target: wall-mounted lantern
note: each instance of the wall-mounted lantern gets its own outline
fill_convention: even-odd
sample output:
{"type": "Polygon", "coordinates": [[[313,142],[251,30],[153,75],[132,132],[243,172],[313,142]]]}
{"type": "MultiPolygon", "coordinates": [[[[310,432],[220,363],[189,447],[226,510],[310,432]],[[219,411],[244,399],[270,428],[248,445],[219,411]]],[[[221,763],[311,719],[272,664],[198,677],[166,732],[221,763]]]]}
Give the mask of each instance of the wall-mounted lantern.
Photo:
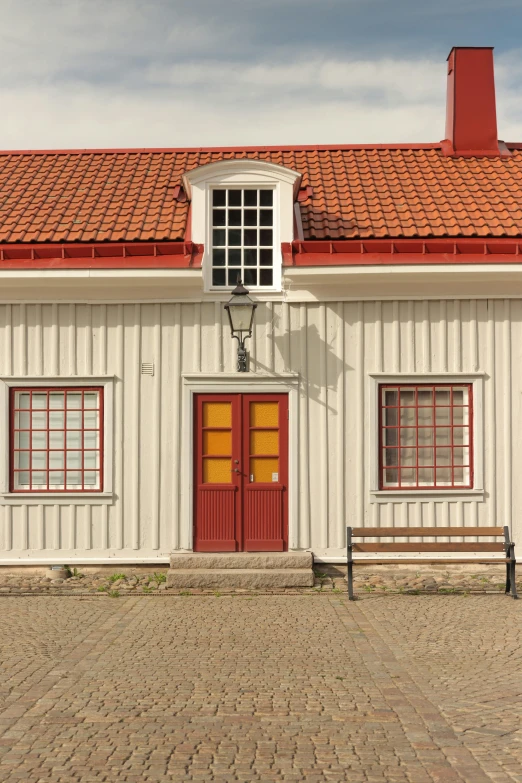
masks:
{"type": "Polygon", "coordinates": [[[238,351],[237,372],[248,372],[247,352],[245,348],[245,340],[251,337],[255,310],[258,305],[250,299],[248,290],[242,285],[242,281],[239,280],[237,286],[232,292],[232,297],[224,306],[227,312],[231,328],[233,338],[238,339],[238,351]]]}

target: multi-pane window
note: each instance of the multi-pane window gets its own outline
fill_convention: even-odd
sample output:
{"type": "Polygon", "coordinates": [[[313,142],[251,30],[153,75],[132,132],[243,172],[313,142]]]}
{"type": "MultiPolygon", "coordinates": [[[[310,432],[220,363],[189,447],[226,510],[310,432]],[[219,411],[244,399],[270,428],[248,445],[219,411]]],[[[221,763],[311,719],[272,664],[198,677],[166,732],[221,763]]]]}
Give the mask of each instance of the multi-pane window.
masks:
{"type": "Polygon", "coordinates": [[[246,286],[269,287],[274,286],[274,191],[270,189],[235,189],[215,189],[211,191],[212,201],[211,217],[212,225],[212,287],[235,287],[240,278],[246,286]]]}
{"type": "Polygon", "coordinates": [[[14,388],[10,390],[11,444],[11,491],[102,491],[103,389],[97,387],[75,388],[14,388]]]}
{"type": "Polygon", "coordinates": [[[380,489],[423,488],[471,488],[473,479],[472,470],[472,384],[405,385],[385,384],[379,386],[380,408],[380,489]]]}

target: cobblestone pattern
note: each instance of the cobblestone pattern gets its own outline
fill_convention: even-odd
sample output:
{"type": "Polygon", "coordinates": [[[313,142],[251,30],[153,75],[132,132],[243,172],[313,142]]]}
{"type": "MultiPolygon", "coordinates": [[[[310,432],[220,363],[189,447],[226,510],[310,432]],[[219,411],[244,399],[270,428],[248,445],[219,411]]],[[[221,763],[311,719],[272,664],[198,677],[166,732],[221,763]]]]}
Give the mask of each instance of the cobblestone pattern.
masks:
{"type": "Polygon", "coordinates": [[[465,600],[453,598],[446,600],[436,599],[436,623],[432,624],[433,614],[423,612],[424,607],[409,600],[393,602],[393,622],[389,619],[390,605],[382,600],[365,602],[365,627],[376,629],[386,638],[396,657],[409,672],[413,680],[422,687],[423,692],[441,711],[459,737],[495,783],[522,781],[522,671],[521,619],[522,606],[508,598],[500,601],[490,596],[482,601],[479,615],[470,609],[474,599],[465,600]]]}
{"type": "Polygon", "coordinates": [[[4,702],[0,717],[0,781],[31,783],[214,781],[397,783],[522,781],[517,733],[522,711],[521,638],[521,604],[502,596],[368,596],[349,604],[344,595],[180,597],[160,601],[137,596],[113,600],[94,597],[4,597],[0,656],[3,663],[4,702]],[[469,728],[503,733],[480,734],[469,728]]]}
{"type": "MultiPolygon", "coordinates": [[[[363,595],[367,593],[424,593],[503,593],[505,588],[505,566],[485,568],[472,573],[455,570],[414,571],[394,570],[387,571],[356,568],[354,580],[355,592],[363,595]]],[[[215,589],[171,589],[166,586],[166,570],[159,570],[153,573],[120,573],[116,571],[112,574],[79,574],[63,579],[52,579],[48,576],[24,575],[0,575],[0,595],[14,593],[69,593],[73,594],[106,593],[124,595],[162,593],[176,595],[185,592],[192,594],[215,594],[215,589]]],[[[255,590],[231,589],[220,588],[221,593],[275,594],[346,591],[346,580],[340,568],[336,575],[315,567],[316,578],[314,588],[300,588],[255,590]]],[[[518,569],[517,580],[518,588],[522,593],[522,568],[518,569]]]]}

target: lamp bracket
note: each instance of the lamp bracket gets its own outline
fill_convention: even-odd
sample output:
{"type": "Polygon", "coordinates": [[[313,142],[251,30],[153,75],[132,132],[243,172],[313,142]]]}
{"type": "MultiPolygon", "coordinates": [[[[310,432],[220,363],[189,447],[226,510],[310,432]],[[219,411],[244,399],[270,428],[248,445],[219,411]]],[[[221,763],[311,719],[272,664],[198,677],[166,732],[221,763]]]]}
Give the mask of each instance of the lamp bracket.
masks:
{"type": "Polygon", "coordinates": [[[243,335],[241,332],[240,335],[233,334],[233,337],[238,340],[237,368],[237,372],[248,372],[248,353],[245,346],[245,340],[251,336],[249,334],[243,335]]]}

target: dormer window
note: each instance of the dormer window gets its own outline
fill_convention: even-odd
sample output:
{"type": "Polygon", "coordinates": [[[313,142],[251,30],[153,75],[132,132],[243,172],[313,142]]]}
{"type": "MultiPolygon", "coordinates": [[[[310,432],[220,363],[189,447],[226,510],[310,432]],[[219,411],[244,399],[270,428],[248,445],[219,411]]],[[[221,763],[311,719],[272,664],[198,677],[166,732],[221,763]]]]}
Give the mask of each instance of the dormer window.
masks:
{"type": "Polygon", "coordinates": [[[207,291],[234,289],[239,279],[251,290],[281,291],[282,269],[282,243],[294,241],[295,203],[301,177],[297,172],[271,163],[248,159],[221,161],[203,166],[188,173],[184,178],[185,189],[191,200],[192,241],[204,245],[203,268],[204,286],[207,291]]]}
{"type": "Polygon", "coordinates": [[[214,188],[212,192],[212,287],[234,287],[240,278],[247,287],[273,287],[274,279],[274,189],[214,188]]]}

